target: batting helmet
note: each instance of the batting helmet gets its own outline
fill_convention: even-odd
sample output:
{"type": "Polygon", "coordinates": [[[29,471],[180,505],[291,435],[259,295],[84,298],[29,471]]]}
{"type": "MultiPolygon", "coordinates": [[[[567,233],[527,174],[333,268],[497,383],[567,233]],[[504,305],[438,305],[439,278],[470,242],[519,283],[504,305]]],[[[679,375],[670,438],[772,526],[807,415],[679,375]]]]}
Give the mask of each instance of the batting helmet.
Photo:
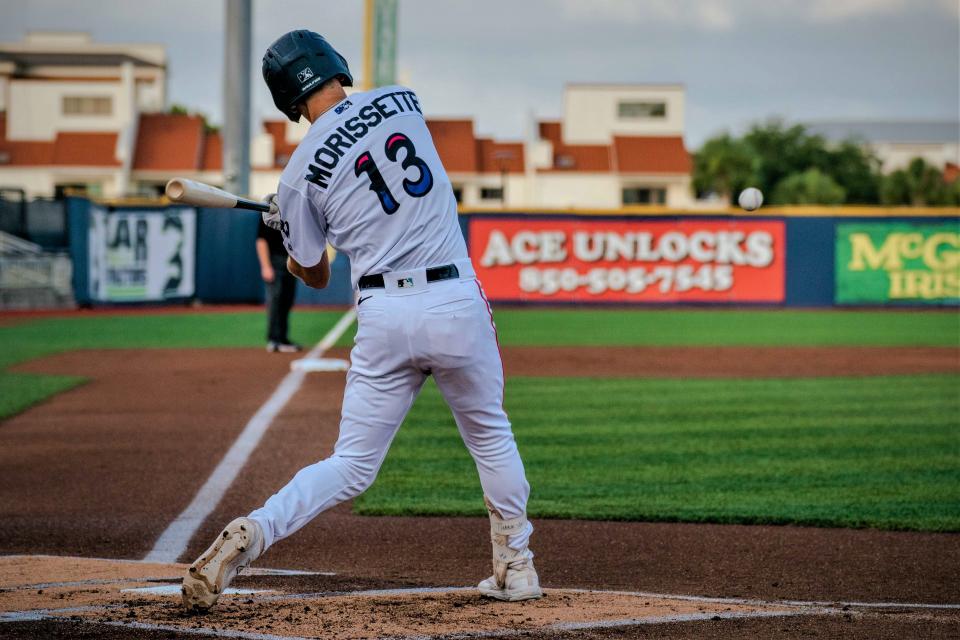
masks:
{"type": "Polygon", "coordinates": [[[329,80],[336,77],[345,86],[352,86],[353,80],[346,61],[323,37],[314,32],[306,30],[294,30],[280,37],[267,49],[262,62],[262,74],[278,109],[294,122],[298,122],[301,117],[296,105],[329,80]]]}

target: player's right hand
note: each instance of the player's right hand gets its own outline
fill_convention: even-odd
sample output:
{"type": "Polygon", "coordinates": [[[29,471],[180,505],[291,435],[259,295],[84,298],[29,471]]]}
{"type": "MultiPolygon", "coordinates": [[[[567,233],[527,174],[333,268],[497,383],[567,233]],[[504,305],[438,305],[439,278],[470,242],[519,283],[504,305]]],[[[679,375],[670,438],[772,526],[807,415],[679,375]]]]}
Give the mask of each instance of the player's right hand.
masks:
{"type": "Polygon", "coordinates": [[[270,205],[270,211],[262,213],[262,218],[265,225],[273,229],[278,230],[282,230],[282,221],[280,214],[277,193],[272,193],[265,196],[261,201],[270,205]]]}
{"type": "Polygon", "coordinates": [[[262,278],[265,283],[272,283],[276,276],[275,272],[271,265],[266,265],[261,268],[261,272],[262,278]]]}

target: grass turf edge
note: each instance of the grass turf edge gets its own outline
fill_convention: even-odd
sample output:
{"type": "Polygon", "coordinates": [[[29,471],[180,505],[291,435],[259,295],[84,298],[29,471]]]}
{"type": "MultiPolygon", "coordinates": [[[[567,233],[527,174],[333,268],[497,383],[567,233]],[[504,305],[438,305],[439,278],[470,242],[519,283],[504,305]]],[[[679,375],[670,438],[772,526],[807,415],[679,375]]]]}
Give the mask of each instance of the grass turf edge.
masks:
{"type": "MultiPolygon", "coordinates": [[[[508,406],[533,490],[529,509],[530,517],[625,521],[697,522],[871,528],[886,530],[960,532],[960,443],[953,425],[960,410],[956,374],[846,378],[686,380],[632,379],[510,378],[507,385],[508,406]],[[578,424],[608,407],[608,423],[598,418],[592,430],[578,424]],[[590,398],[573,392],[595,382],[590,398]],[[625,398],[637,401],[632,410],[625,398]]],[[[484,514],[476,473],[436,387],[429,383],[399,433],[383,467],[381,479],[354,503],[355,512],[362,515],[479,516],[484,514]]]]}

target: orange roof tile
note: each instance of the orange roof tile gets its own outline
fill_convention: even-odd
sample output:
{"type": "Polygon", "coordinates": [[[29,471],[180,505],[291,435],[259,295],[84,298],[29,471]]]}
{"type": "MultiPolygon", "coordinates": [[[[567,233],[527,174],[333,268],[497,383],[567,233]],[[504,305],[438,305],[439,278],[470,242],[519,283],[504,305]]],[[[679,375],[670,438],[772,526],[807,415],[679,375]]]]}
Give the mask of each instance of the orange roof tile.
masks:
{"type": "Polygon", "coordinates": [[[473,131],[473,121],[469,119],[457,120],[442,120],[428,119],[427,124],[436,148],[446,170],[453,173],[476,173],[478,169],[478,157],[477,146],[473,131]]]}
{"type": "Polygon", "coordinates": [[[551,167],[540,169],[541,172],[561,171],[582,172],[607,172],[611,170],[611,147],[606,145],[564,144],[562,133],[562,122],[553,120],[545,120],[538,123],[539,137],[553,144],[553,162],[551,167]]]}
{"type": "Polygon", "coordinates": [[[116,157],[117,134],[110,132],[59,132],[54,141],[11,141],[6,138],[6,113],[0,111],[0,166],[46,166],[57,165],[80,166],[120,166],[116,157]]]}
{"type": "Polygon", "coordinates": [[[48,165],[52,164],[54,143],[50,142],[16,141],[7,141],[4,134],[0,139],[0,166],[25,166],[48,165]]]}
{"type": "Polygon", "coordinates": [[[207,132],[205,135],[203,149],[203,155],[200,168],[204,171],[222,171],[222,165],[223,156],[222,145],[222,138],[219,132],[207,132]]]}
{"type": "Polygon", "coordinates": [[[538,123],[539,137],[549,141],[556,145],[562,144],[562,127],[560,121],[541,121],[538,123]]]}
{"type": "Polygon", "coordinates": [[[561,145],[554,145],[553,166],[542,171],[607,172],[611,170],[611,148],[606,145],[561,145]]]}
{"type": "MultiPolygon", "coordinates": [[[[501,163],[507,164],[507,170],[512,173],[524,171],[523,148],[522,143],[503,143],[488,139],[475,139],[473,121],[469,119],[428,119],[427,124],[439,155],[447,171],[453,173],[462,173],[501,172],[501,163]]],[[[264,129],[274,140],[274,166],[280,169],[284,166],[298,145],[286,142],[286,123],[281,120],[268,120],[263,123],[264,129]]]]}
{"type": "Polygon", "coordinates": [[[59,165],[86,166],[120,166],[121,164],[116,155],[116,148],[118,135],[114,133],[70,132],[62,132],[57,135],[53,149],[52,164],[59,165]]]}
{"type": "Polygon", "coordinates": [[[142,114],[140,118],[136,148],[133,166],[134,170],[156,170],[163,171],[199,169],[203,155],[203,121],[198,115],[159,114],[142,114]]]}
{"type": "Polygon", "coordinates": [[[6,112],[0,112],[0,166],[47,165],[51,163],[53,151],[53,142],[37,142],[9,141],[6,137],[6,112]]]}
{"type": "Polygon", "coordinates": [[[524,149],[522,143],[506,143],[484,138],[476,140],[478,151],[478,163],[480,172],[499,173],[505,171],[509,173],[524,173],[524,149]]]}
{"type": "Polygon", "coordinates": [[[614,136],[614,147],[618,173],[660,173],[689,174],[692,170],[692,160],[684,145],[682,137],[664,137],[614,136]]]}
{"type": "Polygon", "coordinates": [[[952,183],[959,179],[960,179],[960,166],[951,162],[947,162],[944,167],[943,174],[944,181],[948,183],[952,183]]]}
{"type": "Polygon", "coordinates": [[[265,131],[274,139],[274,153],[273,166],[276,168],[283,168],[290,159],[297,145],[286,142],[286,122],[281,120],[268,120],[263,122],[265,131]]]}

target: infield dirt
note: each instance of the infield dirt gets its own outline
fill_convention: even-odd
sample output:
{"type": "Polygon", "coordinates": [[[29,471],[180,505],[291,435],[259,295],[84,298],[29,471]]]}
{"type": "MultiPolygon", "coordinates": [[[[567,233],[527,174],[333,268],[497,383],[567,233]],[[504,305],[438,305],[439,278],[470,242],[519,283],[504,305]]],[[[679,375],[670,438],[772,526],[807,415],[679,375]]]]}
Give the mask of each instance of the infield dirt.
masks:
{"type": "MultiPolygon", "coordinates": [[[[293,356],[269,356],[252,349],[76,351],[20,365],[24,371],[88,376],[92,381],[2,423],[0,430],[0,483],[5,487],[0,528],[0,552],[142,558],[168,523],[184,508],[235,437],[285,373],[293,356]]],[[[812,528],[537,520],[536,545],[538,568],[548,588],[589,588],[773,599],[939,602],[955,591],[960,572],[960,535],[812,528]]],[[[274,546],[261,561],[262,565],[337,573],[326,575],[242,578],[238,583],[300,591],[323,592],[391,587],[466,586],[488,575],[489,565],[486,521],[473,518],[356,517],[343,505],[323,515],[293,537],[274,546]]],[[[511,348],[503,350],[507,374],[536,375],[651,376],[655,377],[857,375],[959,371],[956,349],[919,348],[793,349],[691,348],[543,349],[511,348]]],[[[233,486],[191,542],[181,562],[201,552],[222,524],[258,505],[301,467],[327,455],[335,442],[344,375],[313,373],[277,419],[233,486]]],[[[745,620],[663,626],[665,638],[681,627],[696,636],[788,635],[883,632],[946,637],[960,620],[951,616],[874,617],[857,614],[846,621],[842,615],[818,624],[812,619],[745,620]]],[[[0,627],[12,637],[46,637],[47,623],[18,623],[0,627]]],[[[612,632],[591,631],[594,637],[620,637],[612,632]]]]}

